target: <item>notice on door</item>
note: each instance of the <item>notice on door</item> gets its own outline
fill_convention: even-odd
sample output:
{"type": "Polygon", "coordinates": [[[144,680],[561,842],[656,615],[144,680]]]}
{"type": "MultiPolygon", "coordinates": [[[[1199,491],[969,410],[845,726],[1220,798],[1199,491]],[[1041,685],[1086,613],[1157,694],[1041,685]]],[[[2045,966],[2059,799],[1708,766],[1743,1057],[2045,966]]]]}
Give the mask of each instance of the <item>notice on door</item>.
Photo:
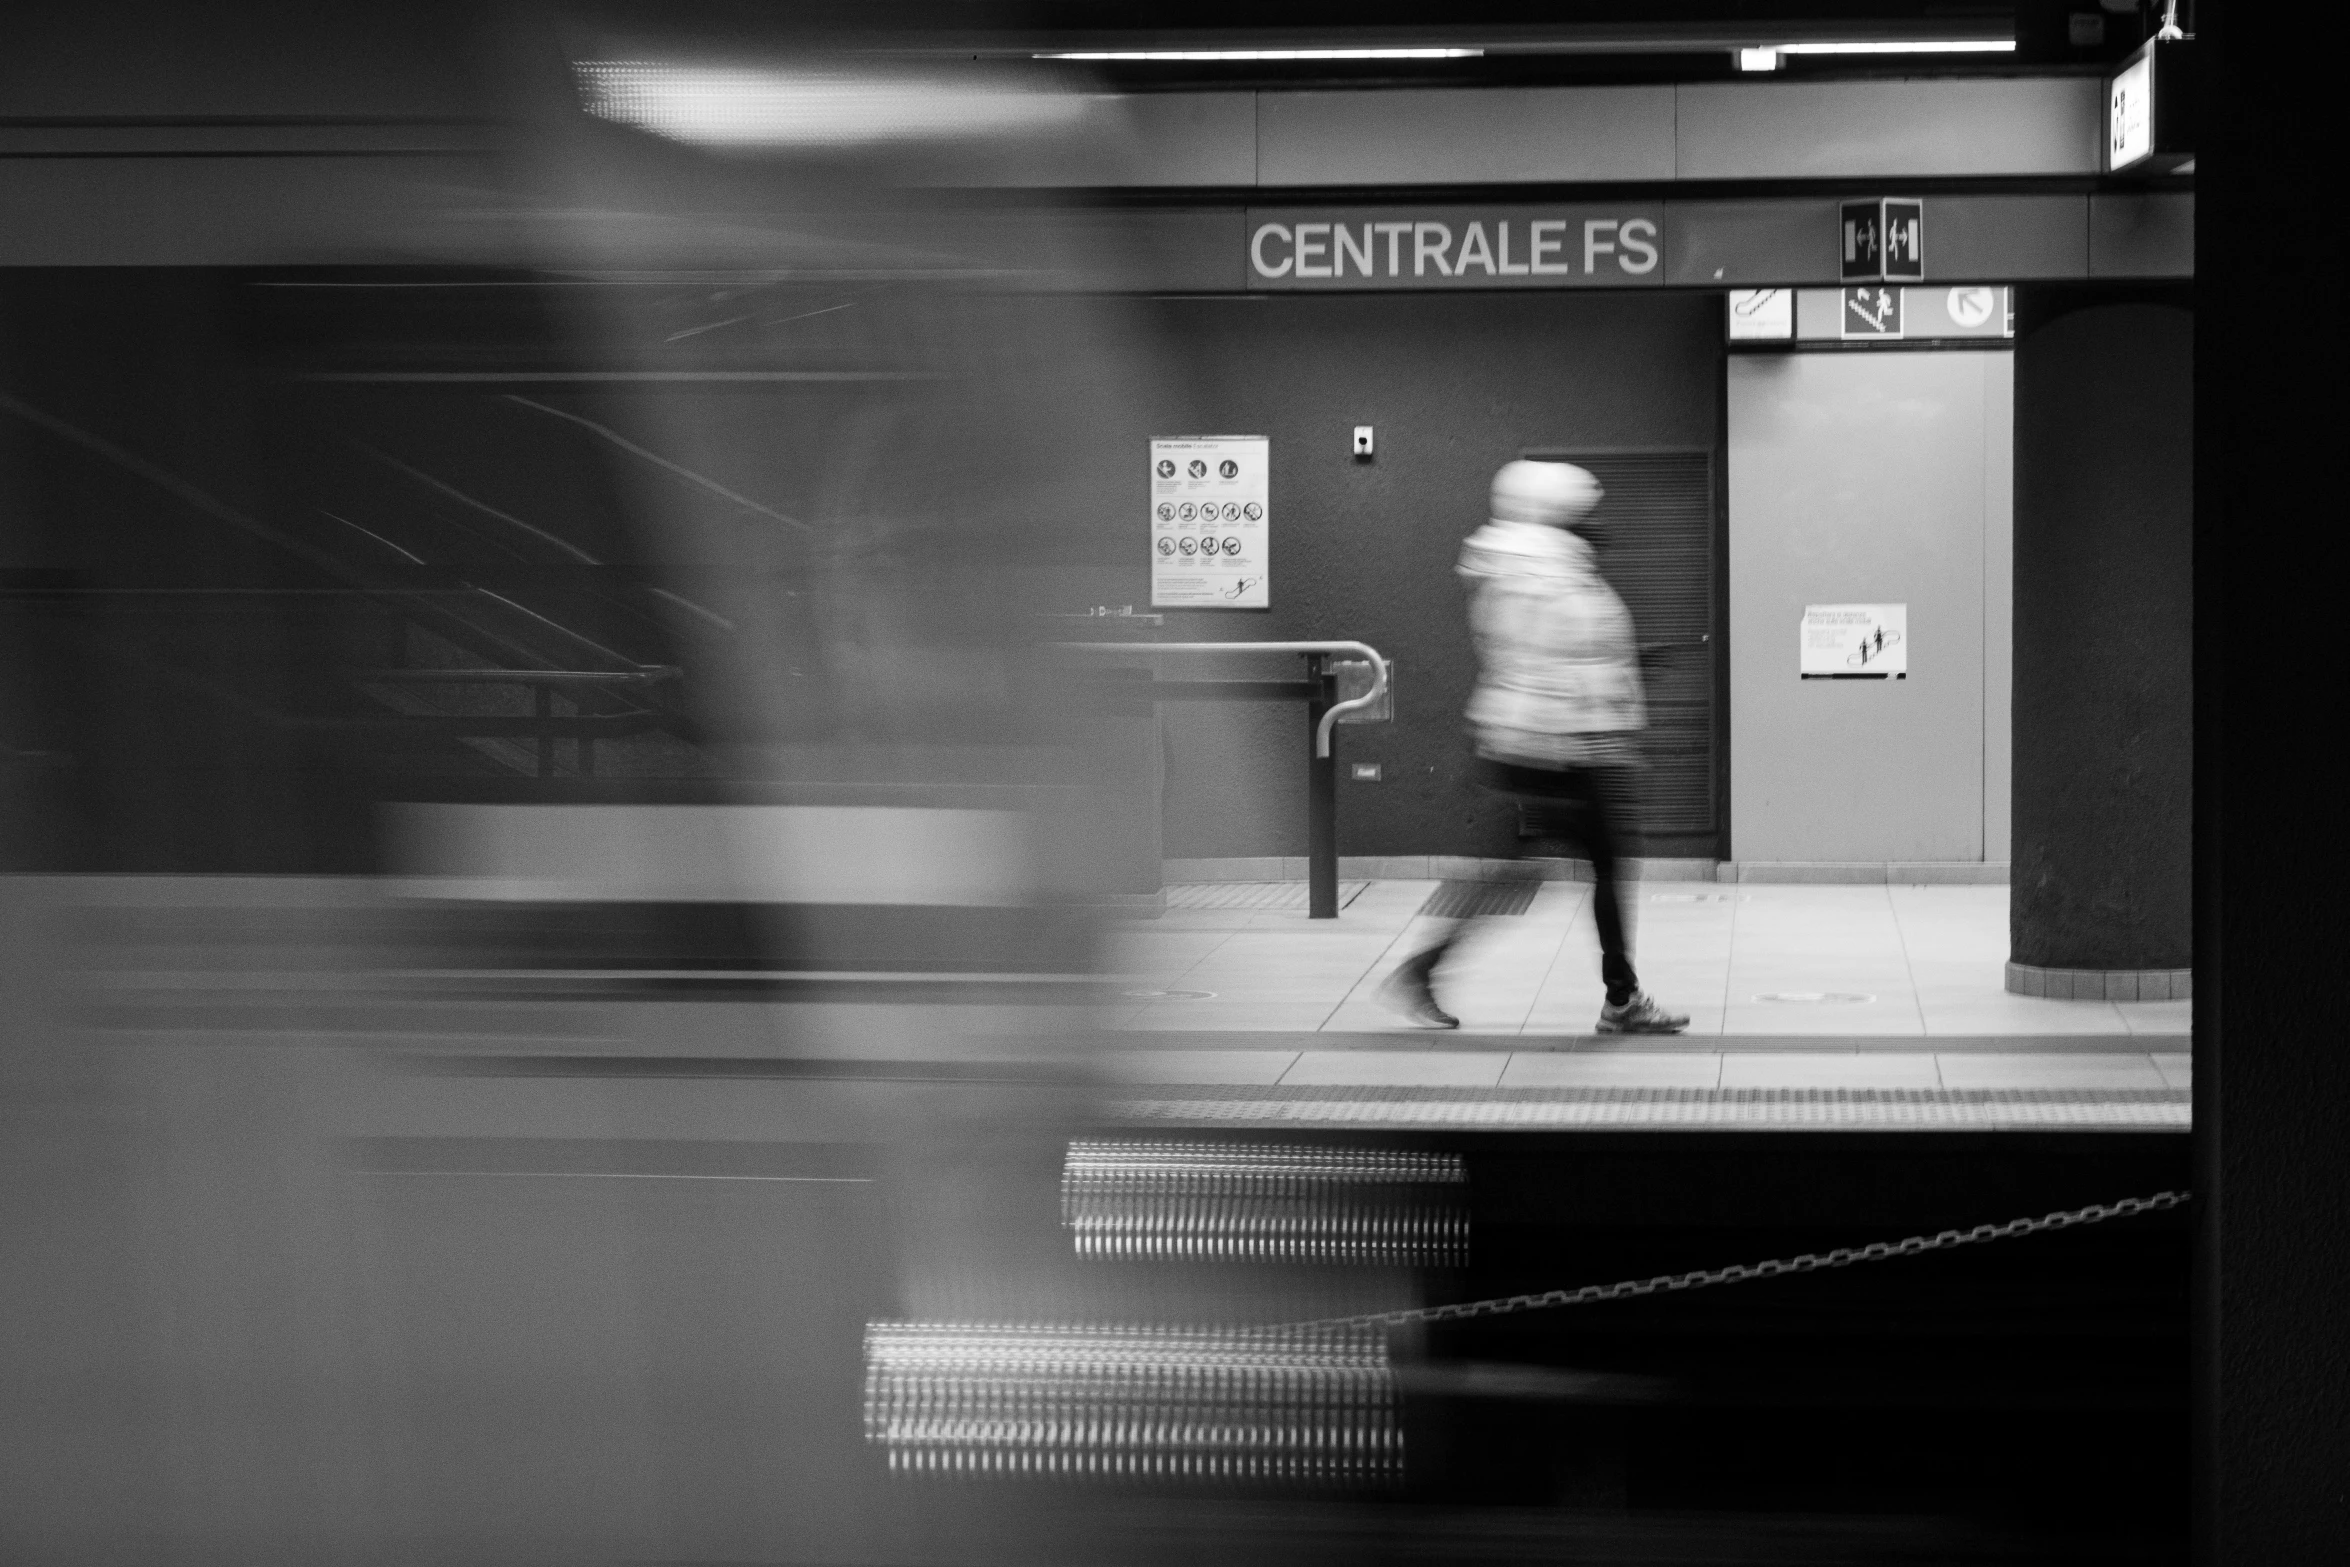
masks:
{"type": "Polygon", "coordinates": [[[1906,679],[1906,604],[1807,605],[1801,622],[1799,671],[1802,679],[1906,679]]]}
{"type": "Polygon", "coordinates": [[[1268,559],[1269,521],[1269,440],[1261,435],[1157,438],[1150,442],[1149,517],[1153,608],[1269,608],[1268,559]]]}

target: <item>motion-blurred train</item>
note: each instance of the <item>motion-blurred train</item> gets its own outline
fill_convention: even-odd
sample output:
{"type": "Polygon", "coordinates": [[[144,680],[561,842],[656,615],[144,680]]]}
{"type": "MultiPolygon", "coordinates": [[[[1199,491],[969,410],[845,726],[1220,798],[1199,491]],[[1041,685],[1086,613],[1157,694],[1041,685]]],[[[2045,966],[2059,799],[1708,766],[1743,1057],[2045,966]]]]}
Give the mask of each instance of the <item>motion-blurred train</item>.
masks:
{"type": "Polygon", "coordinates": [[[1103,912],[1158,874],[1131,830],[1155,764],[1132,713],[1047,649],[1103,593],[1103,530],[1149,354],[1115,305],[1066,288],[1089,243],[1078,214],[1014,234],[914,189],[941,160],[1021,160],[1100,132],[1065,96],[812,64],[788,50],[717,63],[584,45],[547,108],[525,94],[510,176],[536,158],[557,172],[505,198],[506,257],[472,261],[420,231],[418,264],[27,271],[0,284],[0,470],[6,517],[6,1141],[8,1554],[14,1560],[935,1560],[1024,1557],[1039,1519],[1003,1512],[990,1545],[963,1500],[909,1497],[865,1431],[865,1333],[875,1322],[1085,1315],[1056,1211],[1060,1150],[1091,1113],[1103,912]],[[692,118],[730,91],[770,114],[762,157],[727,162],[692,118]]]}

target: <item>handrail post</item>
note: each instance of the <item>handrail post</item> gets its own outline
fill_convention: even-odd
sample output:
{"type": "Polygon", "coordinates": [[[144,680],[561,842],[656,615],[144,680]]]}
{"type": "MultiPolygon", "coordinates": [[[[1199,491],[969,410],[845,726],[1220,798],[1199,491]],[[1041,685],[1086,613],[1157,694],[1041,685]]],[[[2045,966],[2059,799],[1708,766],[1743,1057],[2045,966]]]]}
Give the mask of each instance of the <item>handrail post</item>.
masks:
{"type": "Polygon", "coordinates": [[[1366,643],[1350,640],[1329,641],[1165,643],[1061,643],[1052,645],[1070,651],[1122,654],[1153,653],[1218,654],[1281,653],[1306,655],[1308,662],[1309,918],[1326,919],[1338,917],[1335,727],[1346,715],[1375,705],[1388,689],[1388,667],[1382,655],[1366,643]],[[1329,664],[1332,655],[1358,656],[1371,664],[1372,688],[1362,695],[1339,701],[1336,671],[1329,664]]]}
{"type": "Polygon", "coordinates": [[[1307,676],[1313,692],[1308,701],[1309,819],[1309,919],[1335,919],[1338,915],[1338,868],[1336,830],[1336,764],[1334,740],[1324,752],[1319,742],[1324,716],[1337,700],[1336,678],[1324,653],[1307,654],[1307,676]]]}

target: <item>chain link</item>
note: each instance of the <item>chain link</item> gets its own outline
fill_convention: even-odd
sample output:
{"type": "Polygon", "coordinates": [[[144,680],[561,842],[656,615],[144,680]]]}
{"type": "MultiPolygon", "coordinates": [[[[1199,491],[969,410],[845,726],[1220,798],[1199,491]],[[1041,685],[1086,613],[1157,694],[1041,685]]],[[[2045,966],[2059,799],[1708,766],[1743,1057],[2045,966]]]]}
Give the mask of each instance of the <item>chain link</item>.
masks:
{"type": "Polygon", "coordinates": [[[2179,1206],[2190,1200],[2189,1192],[2166,1192],[1958,1230],[1760,1262],[1448,1305],[1316,1320],[1299,1327],[1363,1327],[1445,1322],[1645,1296],[1825,1270],[2070,1228],[2179,1206]]]}

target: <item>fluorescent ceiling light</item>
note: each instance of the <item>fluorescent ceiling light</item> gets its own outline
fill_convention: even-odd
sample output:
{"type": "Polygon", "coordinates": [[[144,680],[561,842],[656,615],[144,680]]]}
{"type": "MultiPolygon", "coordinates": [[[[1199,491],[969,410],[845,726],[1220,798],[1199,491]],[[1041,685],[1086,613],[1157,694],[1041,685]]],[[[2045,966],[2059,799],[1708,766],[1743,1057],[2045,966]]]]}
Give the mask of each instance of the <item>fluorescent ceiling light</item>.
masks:
{"type": "Polygon", "coordinates": [[[1783,55],[1800,54],[1829,55],[1921,55],[1978,53],[2012,53],[2015,48],[2014,40],[1971,40],[1795,42],[1740,48],[1736,51],[1737,68],[1742,72],[1777,71],[1783,55]]]}
{"type": "Polygon", "coordinates": [[[1777,53],[1840,55],[1995,53],[2014,52],[2016,45],[2014,39],[1977,39],[1973,40],[1908,41],[1801,42],[1784,43],[1771,46],[1777,53]]]}
{"type": "Polygon", "coordinates": [[[1390,48],[1252,49],[1081,51],[1038,53],[1036,59],[1102,62],[1159,62],[1164,61],[1209,62],[1454,59],[1483,56],[1482,48],[1433,47],[1419,48],[1390,48]]]}

